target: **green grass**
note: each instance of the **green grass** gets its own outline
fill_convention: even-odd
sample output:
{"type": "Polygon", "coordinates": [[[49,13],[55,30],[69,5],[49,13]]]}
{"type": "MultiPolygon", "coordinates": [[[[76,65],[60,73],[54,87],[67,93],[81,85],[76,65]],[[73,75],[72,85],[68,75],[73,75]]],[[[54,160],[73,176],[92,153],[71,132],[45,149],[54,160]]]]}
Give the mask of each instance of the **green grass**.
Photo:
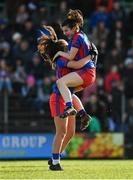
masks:
{"type": "Polygon", "coordinates": [[[55,172],[51,171],[48,170],[47,161],[43,160],[45,161],[0,161],[0,179],[133,179],[133,161],[123,160],[69,160],[63,161],[62,159],[62,166],[64,167],[64,171],[59,172],[55,172]]]}

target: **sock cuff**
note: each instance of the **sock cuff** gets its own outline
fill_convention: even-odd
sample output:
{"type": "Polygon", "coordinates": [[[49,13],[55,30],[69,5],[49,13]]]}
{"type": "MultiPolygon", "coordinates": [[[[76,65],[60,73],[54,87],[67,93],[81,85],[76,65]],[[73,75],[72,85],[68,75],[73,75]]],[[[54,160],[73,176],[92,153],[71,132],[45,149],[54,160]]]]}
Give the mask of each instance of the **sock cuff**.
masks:
{"type": "Polygon", "coordinates": [[[72,102],[67,102],[66,105],[67,107],[71,107],[72,106],[72,102]]]}
{"type": "Polygon", "coordinates": [[[60,159],[60,154],[58,153],[54,153],[52,154],[53,158],[54,159],[60,159]]]}
{"type": "Polygon", "coordinates": [[[83,109],[78,112],[79,116],[82,116],[87,112],[83,109]]]}

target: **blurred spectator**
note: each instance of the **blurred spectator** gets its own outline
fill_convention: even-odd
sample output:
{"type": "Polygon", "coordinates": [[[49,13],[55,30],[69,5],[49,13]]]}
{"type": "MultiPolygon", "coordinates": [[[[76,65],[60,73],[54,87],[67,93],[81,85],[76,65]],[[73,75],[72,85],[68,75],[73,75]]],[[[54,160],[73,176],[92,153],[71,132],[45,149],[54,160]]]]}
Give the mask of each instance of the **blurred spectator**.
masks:
{"type": "Polygon", "coordinates": [[[119,74],[117,66],[113,65],[110,69],[110,71],[106,74],[105,79],[105,87],[106,93],[110,94],[111,92],[115,82],[120,80],[121,79],[120,72],[119,74]]]}
{"type": "MultiPolygon", "coordinates": [[[[12,36],[13,45],[12,50],[13,55],[16,59],[17,58],[17,54],[19,58],[19,55],[17,53],[17,52],[20,46],[22,40],[22,36],[19,32],[15,32],[12,36]]],[[[14,65],[15,65],[14,61],[13,64],[14,65]]]]}
{"type": "Polygon", "coordinates": [[[85,108],[90,115],[92,116],[96,116],[99,120],[101,125],[102,131],[106,132],[108,130],[107,119],[107,106],[105,102],[101,99],[99,99],[97,95],[93,94],[92,94],[89,99],[87,105],[86,103],[85,108]]]}
{"type": "Polygon", "coordinates": [[[9,69],[5,61],[6,60],[1,59],[3,60],[0,60],[0,94],[2,90],[6,90],[9,94],[11,94],[13,90],[12,87],[12,82],[11,82],[9,69]]]}
{"type": "Polygon", "coordinates": [[[14,55],[13,53],[14,57],[14,58],[18,58],[19,56],[20,60],[21,58],[23,62],[26,66],[29,62],[31,62],[33,56],[33,52],[28,41],[26,40],[22,40],[18,46],[14,49],[14,55]]]}
{"type": "Polygon", "coordinates": [[[15,72],[14,72],[12,77],[15,90],[15,92],[20,94],[21,92],[21,90],[22,84],[23,86],[26,80],[27,75],[25,71],[24,66],[23,67],[21,59],[17,59],[16,62],[15,72]]]}
{"type": "Polygon", "coordinates": [[[49,110],[49,106],[48,108],[47,104],[49,101],[50,96],[52,92],[52,91],[51,87],[52,83],[51,77],[44,77],[43,81],[41,85],[38,89],[38,96],[36,100],[36,102],[38,105],[38,109],[40,112],[41,113],[45,113],[49,110]]]}
{"type": "Polygon", "coordinates": [[[0,19],[0,41],[3,41],[8,40],[8,39],[10,35],[9,31],[11,31],[7,28],[8,24],[8,23],[5,19],[1,18],[0,19]]]}
{"type": "Polygon", "coordinates": [[[105,0],[96,0],[96,8],[99,9],[97,8],[101,5],[100,4],[104,2],[104,3],[106,7],[108,12],[112,11],[113,4],[113,0],[107,0],[109,1],[105,0]]]}
{"type": "Polygon", "coordinates": [[[45,77],[43,80],[42,84],[41,85],[38,90],[39,90],[38,96],[40,99],[41,100],[44,102],[48,102],[52,91],[51,88],[51,78],[49,77],[45,77]]]}
{"type": "Polygon", "coordinates": [[[131,58],[127,58],[125,61],[125,68],[123,74],[125,86],[125,92],[127,99],[132,98],[133,98],[133,78],[132,80],[133,76],[133,59],[131,58]]]}
{"type": "Polygon", "coordinates": [[[42,94],[42,98],[39,99],[41,99],[45,102],[48,102],[51,94],[52,93],[51,84],[52,86],[51,81],[51,77],[44,77],[42,87],[41,85],[42,94]]]}
{"type": "Polygon", "coordinates": [[[106,10],[106,7],[104,3],[103,4],[101,3],[97,10],[94,12],[92,14],[90,18],[90,29],[92,30],[96,27],[98,23],[102,21],[103,22],[104,22],[106,28],[109,28],[110,26],[110,22],[109,15],[106,10]]]}
{"type": "Polygon", "coordinates": [[[36,103],[37,95],[36,81],[33,75],[29,75],[28,77],[27,75],[26,84],[22,86],[21,93],[23,98],[26,99],[27,105],[27,106],[32,107],[35,109],[38,109],[38,104],[36,103]]]}
{"type": "Polygon", "coordinates": [[[66,18],[67,10],[67,1],[63,0],[62,0],[59,5],[59,13],[55,14],[56,20],[57,22],[61,24],[64,20],[66,18]]]}
{"type": "Polygon", "coordinates": [[[22,96],[25,97],[29,96],[34,97],[36,97],[36,93],[35,86],[36,82],[34,76],[30,75],[29,75],[26,80],[26,84],[22,87],[22,96]]]}
{"type": "Polygon", "coordinates": [[[132,24],[133,20],[133,7],[131,7],[131,11],[130,9],[128,16],[127,14],[127,23],[128,21],[127,26],[127,34],[130,40],[131,39],[132,41],[133,37],[133,22],[132,24]]]}
{"type": "Polygon", "coordinates": [[[128,101],[127,114],[127,122],[129,123],[128,127],[130,128],[128,129],[131,134],[132,134],[133,130],[133,98],[132,98],[128,101]]]}
{"type": "Polygon", "coordinates": [[[129,57],[133,58],[133,41],[132,39],[130,47],[127,49],[127,57],[129,57]]]}
{"type": "Polygon", "coordinates": [[[23,4],[19,6],[17,11],[16,18],[16,23],[21,24],[22,24],[28,19],[29,15],[26,9],[26,6],[23,4]]]}
{"type": "Polygon", "coordinates": [[[127,47],[127,43],[125,29],[123,22],[123,21],[118,19],[118,20],[115,21],[113,26],[112,27],[108,36],[108,46],[110,47],[114,46],[115,42],[115,41],[120,40],[123,42],[124,42],[124,47],[126,48],[127,47]]]}
{"type": "Polygon", "coordinates": [[[122,128],[125,128],[123,127],[122,126],[123,122],[121,122],[126,120],[124,119],[123,119],[126,112],[125,105],[126,107],[125,100],[124,89],[124,85],[122,81],[115,81],[113,85],[111,93],[112,97],[111,110],[112,108],[112,116],[115,123],[115,131],[122,131],[122,128]]]}
{"type": "Polygon", "coordinates": [[[97,68],[98,72],[104,76],[106,69],[104,67],[104,62],[108,60],[105,59],[106,54],[108,53],[107,48],[107,42],[104,40],[100,41],[102,42],[98,42],[100,43],[98,47],[99,55],[98,54],[97,68]]]}
{"type": "Polygon", "coordinates": [[[37,85],[40,85],[42,82],[44,75],[44,69],[43,64],[39,56],[38,55],[34,55],[32,59],[31,58],[31,62],[28,63],[26,70],[28,74],[33,74],[37,82],[36,81],[37,85]]]}
{"type": "Polygon", "coordinates": [[[113,8],[111,14],[111,21],[113,25],[117,20],[121,20],[121,21],[125,22],[126,15],[124,10],[121,6],[120,2],[122,1],[119,0],[114,0],[113,4],[113,8]]]}
{"type": "Polygon", "coordinates": [[[104,67],[107,73],[109,71],[110,67],[113,67],[111,66],[115,65],[119,68],[122,68],[124,64],[123,63],[123,57],[121,53],[119,53],[119,51],[114,47],[113,46],[107,54],[106,54],[104,63],[104,67]]]}
{"type": "Polygon", "coordinates": [[[35,41],[33,37],[35,36],[35,28],[32,21],[30,20],[32,19],[27,19],[24,24],[24,28],[22,33],[23,33],[24,38],[29,42],[31,47],[34,45],[35,47],[35,42],[33,41],[35,41]]]}
{"type": "Polygon", "coordinates": [[[0,58],[2,58],[6,59],[6,63],[9,65],[13,64],[12,63],[11,61],[12,57],[11,48],[9,43],[5,41],[1,43],[0,44],[0,58]]]}
{"type": "Polygon", "coordinates": [[[16,62],[15,72],[14,73],[13,80],[21,83],[24,83],[26,79],[26,75],[27,77],[23,64],[22,66],[22,62],[21,59],[17,59],[16,62]]]}
{"type": "Polygon", "coordinates": [[[12,39],[14,43],[19,44],[20,44],[21,40],[22,40],[22,36],[19,32],[15,32],[12,36],[12,39]]]}
{"type": "Polygon", "coordinates": [[[38,4],[37,1],[29,0],[27,3],[28,10],[33,11],[34,11],[38,8],[38,4]]]}
{"type": "Polygon", "coordinates": [[[46,6],[43,4],[44,5],[40,5],[39,9],[33,12],[32,11],[31,18],[34,23],[34,24],[39,26],[43,24],[47,24],[49,21],[49,12],[46,6]]]}
{"type": "Polygon", "coordinates": [[[107,28],[106,29],[105,25],[103,21],[99,22],[98,22],[97,26],[92,30],[92,37],[91,35],[92,39],[92,40],[96,46],[100,46],[99,45],[101,41],[106,41],[107,39],[108,34],[109,32],[107,28]]]}

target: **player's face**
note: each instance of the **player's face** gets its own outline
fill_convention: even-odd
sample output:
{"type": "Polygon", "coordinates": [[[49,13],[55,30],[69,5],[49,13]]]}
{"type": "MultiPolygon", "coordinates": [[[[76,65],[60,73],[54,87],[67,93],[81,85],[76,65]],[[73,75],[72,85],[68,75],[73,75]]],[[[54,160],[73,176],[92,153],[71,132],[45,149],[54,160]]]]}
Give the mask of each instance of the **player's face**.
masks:
{"type": "Polygon", "coordinates": [[[64,35],[69,39],[71,39],[75,32],[75,29],[73,27],[71,30],[71,28],[67,26],[63,26],[63,29],[62,27],[64,35]]]}

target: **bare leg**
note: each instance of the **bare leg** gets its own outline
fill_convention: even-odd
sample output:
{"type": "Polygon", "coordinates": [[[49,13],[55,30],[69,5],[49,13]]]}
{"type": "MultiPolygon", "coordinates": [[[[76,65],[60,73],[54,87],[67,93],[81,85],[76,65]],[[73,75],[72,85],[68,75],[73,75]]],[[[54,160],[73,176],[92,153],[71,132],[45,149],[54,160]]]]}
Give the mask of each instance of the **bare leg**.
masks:
{"type": "Polygon", "coordinates": [[[67,132],[63,141],[62,147],[61,148],[61,152],[60,150],[61,154],[65,149],[72,138],[74,136],[75,132],[75,120],[76,122],[75,116],[69,116],[68,120],[67,131],[67,132]]]}
{"type": "MultiPolygon", "coordinates": [[[[69,116],[68,119],[67,132],[62,145],[61,152],[62,153],[65,149],[72,138],[74,136],[75,132],[75,123],[76,119],[75,116],[69,116]]],[[[84,110],[84,108],[81,101],[80,100],[74,93],[72,97],[73,99],[73,104],[75,109],[79,112],[80,110],[84,110]]]]}
{"type": "Polygon", "coordinates": [[[57,80],[57,85],[60,92],[65,102],[65,103],[69,102],[73,102],[72,101],[71,93],[68,87],[77,87],[82,85],[83,84],[83,80],[82,79],[77,73],[73,72],[71,73],[70,73],[57,80]]]}
{"type": "Polygon", "coordinates": [[[78,97],[74,94],[72,95],[73,99],[73,104],[75,109],[79,112],[80,110],[84,110],[83,104],[82,103],[78,97]]]}
{"type": "Polygon", "coordinates": [[[56,132],[53,143],[52,150],[53,153],[60,153],[62,144],[67,131],[67,127],[68,119],[66,118],[62,120],[61,118],[57,117],[55,117],[54,120],[56,128],[56,132]]]}
{"type": "Polygon", "coordinates": [[[84,108],[82,103],[78,97],[74,94],[73,95],[73,102],[74,108],[78,111],[79,115],[79,120],[80,118],[81,124],[80,128],[82,131],[85,130],[87,128],[91,120],[91,116],[88,115],[84,108]]]}

